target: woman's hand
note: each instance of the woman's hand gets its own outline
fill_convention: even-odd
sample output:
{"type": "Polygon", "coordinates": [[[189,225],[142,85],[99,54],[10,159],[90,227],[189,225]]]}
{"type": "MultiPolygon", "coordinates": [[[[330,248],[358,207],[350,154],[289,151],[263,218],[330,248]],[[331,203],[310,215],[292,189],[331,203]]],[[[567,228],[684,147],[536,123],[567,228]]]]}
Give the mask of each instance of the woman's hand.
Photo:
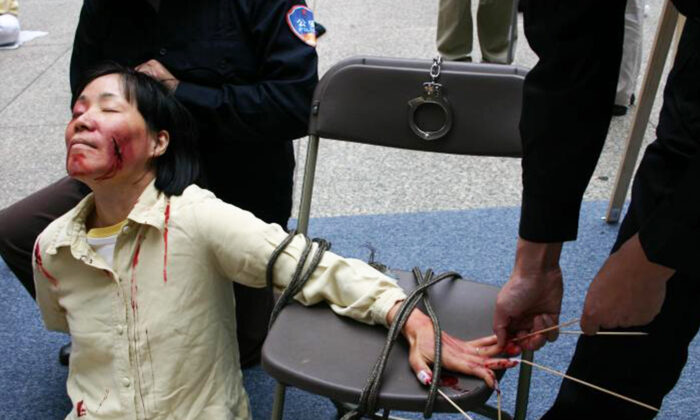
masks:
{"type": "MultiPolygon", "coordinates": [[[[495,335],[470,341],[462,341],[443,331],[442,336],[442,366],[449,370],[479,377],[483,379],[489,387],[494,388],[496,384],[496,378],[493,370],[514,367],[517,363],[506,359],[492,358],[501,352],[495,335]]],[[[416,308],[409,317],[402,331],[410,346],[409,355],[409,364],[421,383],[427,384],[431,381],[431,370],[429,366],[434,360],[434,332],[432,323],[429,317],[416,308]]],[[[391,322],[401,303],[399,302],[392,308],[387,316],[387,321],[391,322]]]]}

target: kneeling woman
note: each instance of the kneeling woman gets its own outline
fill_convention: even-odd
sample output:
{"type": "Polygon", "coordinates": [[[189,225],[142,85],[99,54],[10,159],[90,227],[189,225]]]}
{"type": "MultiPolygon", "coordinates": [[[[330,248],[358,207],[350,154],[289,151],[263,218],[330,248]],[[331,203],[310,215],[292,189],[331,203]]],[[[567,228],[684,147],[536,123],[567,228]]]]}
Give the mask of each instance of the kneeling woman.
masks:
{"type": "MultiPolygon", "coordinates": [[[[68,418],[87,416],[94,419],[157,418],[248,419],[250,415],[237,354],[234,301],[230,280],[254,287],[265,287],[265,268],[274,249],[287,235],[280,226],[267,224],[245,211],[218,200],[213,194],[192,184],[198,175],[195,138],[190,114],[160,84],[147,76],[116,65],[105,65],[89,76],[75,103],[65,136],[67,152],[66,166],[69,175],[87,184],[93,192],[73,209],[49,225],[36,241],[34,264],[37,299],[47,328],[71,333],[73,346],[67,388],[74,407],[68,418]]],[[[326,300],[335,312],[366,323],[389,324],[404,293],[393,281],[358,260],[345,259],[328,252],[296,300],[306,305],[326,300]]],[[[468,343],[453,339],[445,339],[444,367],[477,375],[493,386],[493,372],[484,366],[497,351],[495,338],[491,337],[468,343]]],[[[420,311],[413,312],[403,332],[411,346],[411,366],[417,372],[426,368],[433,355],[432,325],[420,311]]],[[[298,235],[275,263],[275,286],[283,289],[294,271],[306,242],[298,235]]]]}

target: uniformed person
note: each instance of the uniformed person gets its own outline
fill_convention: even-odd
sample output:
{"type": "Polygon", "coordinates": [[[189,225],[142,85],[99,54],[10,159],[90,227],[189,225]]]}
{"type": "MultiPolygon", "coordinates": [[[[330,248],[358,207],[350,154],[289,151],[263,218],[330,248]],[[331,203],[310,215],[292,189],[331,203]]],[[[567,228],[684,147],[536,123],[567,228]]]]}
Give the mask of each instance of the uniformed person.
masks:
{"type": "MultiPolygon", "coordinates": [[[[197,119],[200,138],[200,153],[204,175],[202,183],[224,201],[250,211],[263,220],[285,227],[291,213],[294,160],[292,140],[306,134],[312,94],[318,79],[313,12],[300,0],[203,0],[194,2],[181,0],[85,0],[76,32],[70,68],[71,87],[74,97],[84,71],[102,61],[109,60],[138,69],[164,82],[197,119]]],[[[31,270],[31,252],[34,240],[49,222],[76,205],[88,190],[76,181],[66,178],[0,212],[0,254],[30,293],[34,295],[31,270]]],[[[272,303],[271,291],[249,288],[236,284],[238,335],[243,365],[254,363],[258,359],[272,303]]]]}
{"type": "MultiPolygon", "coordinates": [[[[680,12],[688,16],[672,70],[667,81],[655,140],[646,150],[633,183],[631,202],[612,252],[593,280],[582,311],[581,326],[587,335],[605,329],[633,327],[635,331],[649,332],[647,336],[609,337],[584,336],[580,338],[567,374],[658,408],[679,377],[688,355],[688,347],[700,326],[700,271],[696,262],[700,252],[700,61],[700,3],[694,0],[673,0],[680,12]]],[[[524,144],[522,213],[514,269],[509,280],[499,294],[493,324],[501,344],[514,336],[558,324],[562,300],[563,278],[559,262],[563,241],[575,240],[582,196],[599,157],[611,117],[621,54],[625,0],[617,0],[604,3],[530,0],[525,3],[525,27],[528,40],[541,59],[525,80],[521,132],[524,144]]],[[[658,413],[570,381],[563,382],[556,402],[543,419],[588,419],[592,418],[651,419],[658,413]]],[[[556,338],[556,330],[520,341],[525,348],[535,349],[556,338]]]]}

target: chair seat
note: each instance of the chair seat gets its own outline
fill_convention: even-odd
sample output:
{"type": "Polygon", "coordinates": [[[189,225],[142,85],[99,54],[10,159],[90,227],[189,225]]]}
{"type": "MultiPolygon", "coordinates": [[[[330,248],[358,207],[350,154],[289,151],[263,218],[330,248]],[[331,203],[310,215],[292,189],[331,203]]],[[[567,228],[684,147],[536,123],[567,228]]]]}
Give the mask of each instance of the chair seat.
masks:
{"type": "MultiPolygon", "coordinates": [[[[281,384],[292,386],[342,402],[357,403],[370,372],[385,342],[387,329],[380,326],[368,326],[337,315],[324,304],[306,307],[294,302],[282,311],[269,333],[262,351],[262,367],[281,384]]],[[[492,315],[498,288],[466,280],[445,280],[428,289],[431,301],[444,330],[462,339],[474,339],[492,334],[492,315]]],[[[408,363],[408,344],[401,338],[395,345],[387,365],[377,407],[410,411],[423,411],[428,389],[419,384],[408,363]]],[[[493,391],[480,379],[443,370],[443,391],[466,410],[482,405],[493,391]]],[[[395,276],[404,289],[411,290],[416,286],[411,272],[395,271],[395,276]]],[[[435,406],[435,411],[455,411],[448,403],[438,396],[435,406]]]]}

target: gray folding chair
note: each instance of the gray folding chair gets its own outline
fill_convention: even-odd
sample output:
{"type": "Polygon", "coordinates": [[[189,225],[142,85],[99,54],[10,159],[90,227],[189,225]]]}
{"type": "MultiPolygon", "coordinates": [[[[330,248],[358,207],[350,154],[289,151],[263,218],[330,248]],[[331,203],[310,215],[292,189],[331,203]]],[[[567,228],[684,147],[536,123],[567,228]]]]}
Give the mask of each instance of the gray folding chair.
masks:
{"type": "MultiPolygon", "coordinates": [[[[518,157],[522,154],[518,127],[525,70],[510,66],[369,57],[357,57],[344,60],[329,70],[320,81],[314,94],[298,227],[302,233],[307,231],[319,138],[340,140],[388,147],[466,155],[518,157]]],[[[285,385],[293,386],[328,397],[337,402],[356,403],[372,366],[385,342],[386,330],[381,327],[370,327],[336,316],[325,305],[306,308],[293,303],[282,312],[270,331],[262,352],[262,367],[278,381],[272,419],[282,419],[285,385]]],[[[444,329],[463,339],[471,339],[491,334],[493,309],[498,288],[469,281],[440,282],[430,289],[430,297],[444,329]]],[[[407,362],[407,346],[397,342],[386,369],[378,404],[388,417],[388,410],[422,411],[428,392],[416,380],[407,362]]],[[[457,386],[442,389],[464,409],[496,418],[495,409],[484,405],[492,392],[479,378],[456,375],[457,386]]],[[[521,367],[515,418],[525,419],[530,370],[521,367]]],[[[401,285],[409,290],[415,287],[408,272],[395,272],[401,285]]],[[[439,397],[435,404],[435,411],[455,411],[446,401],[439,397]]],[[[532,353],[523,356],[531,359],[532,353]]]]}

